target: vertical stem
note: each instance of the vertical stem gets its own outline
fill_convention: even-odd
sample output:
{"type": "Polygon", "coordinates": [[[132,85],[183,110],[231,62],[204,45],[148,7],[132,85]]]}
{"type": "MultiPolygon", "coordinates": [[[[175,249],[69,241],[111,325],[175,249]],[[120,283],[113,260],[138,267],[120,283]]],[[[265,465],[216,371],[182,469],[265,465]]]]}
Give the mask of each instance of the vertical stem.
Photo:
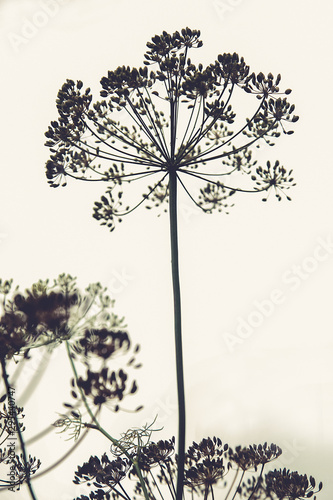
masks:
{"type": "Polygon", "coordinates": [[[170,225],[171,247],[172,280],[173,284],[174,308],[174,322],[175,342],[176,364],[178,403],[178,452],[177,477],[176,500],[182,500],[184,473],[185,451],[185,398],[184,385],[183,362],[182,346],[181,323],[181,309],[178,252],[177,210],[177,176],[176,171],[170,169],[169,178],[170,225]]]}
{"type": "Polygon", "coordinates": [[[240,487],[245,474],[245,470],[242,470],[241,478],[240,479],[237,487],[232,498],[232,500],[234,500],[236,496],[236,495],[238,492],[238,488],[240,487]]]}
{"type": "MultiPolygon", "coordinates": [[[[33,489],[31,484],[30,477],[30,471],[28,465],[27,455],[26,452],[25,445],[22,434],[16,411],[16,406],[13,413],[17,433],[18,435],[21,447],[23,461],[26,477],[26,483],[32,500],[37,500],[33,489]]],[[[5,359],[3,356],[1,359],[2,372],[8,398],[10,397],[10,386],[6,369],[6,364],[5,359]]]]}
{"type": "Polygon", "coordinates": [[[224,500],[228,500],[227,499],[230,493],[231,492],[234,485],[240,469],[239,466],[236,471],[236,473],[233,479],[227,494],[224,500]]]}
{"type": "Polygon", "coordinates": [[[259,485],[260,485],[261,480],[265,464],[266,463],[263,463],[261,468],[260,473],[255,486],[249,498],[247,499],[249,500],[251,499],[257,490],[259,485]]]}

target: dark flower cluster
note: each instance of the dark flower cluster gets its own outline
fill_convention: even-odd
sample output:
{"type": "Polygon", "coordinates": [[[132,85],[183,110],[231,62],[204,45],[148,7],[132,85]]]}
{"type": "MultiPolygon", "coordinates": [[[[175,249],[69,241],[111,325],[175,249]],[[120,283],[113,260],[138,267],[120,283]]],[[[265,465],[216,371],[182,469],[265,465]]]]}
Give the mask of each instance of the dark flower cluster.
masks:
{"type": "Polygon", "coordinates": [[[189,51],[201,47],[200,31],[185,28],[170,34],[165,31],[148,42],[143,66],[138,68],[122,66],[110,71],[101,80],[101,100],[93,103],[89,87],[84,91],[82,81],[67,80],[58,93],[57,104],[60,119],[51,122],[46,135],[51,154],[46,166],[46,175],[52,188],[66,184],[66,178],[107,183],[106,193],[94,206],[93,217],[112,231],[116,222],[142,204],[150,208],[168,202],[170,176],[176,175],[177,181],[192,201],[205,212],[210,213],[214,210],[225,211],[229,205],[229,197],[237,192],[265,192],[266,196],[273,189],[281,200],[281,193],[291,185],[290,174],[282,167],[257,168],[253,173],[250,147],[266,142],[272,146],[271,138],[294,132],[285,127],[286,123],[293,124],[299,119],[294,113],[294,107],[286,98],[292,90],[280,91],[281,75],[253,73],[242,57],[235,53],[219,54],[214,62],[205,67],[201,64],[194,65],[189,57],[189,51]],[[233,131],[237,114],[230,103],[235,92],[244,92],[257,98],[251,118],[244,117],[244,125],[233,131]],[[142,195],[136,203],[123,205],[123,185],[144,178],[155,179],[148,186],[148,192],[142,195]],[[239,185],[234,176],[241,172],[249,180],[239,185]],[[116,118],[125,110],[129,122],[123,123],[116,118]],[[192,194],[195,183],[199,183],[199,195],[192,194]],[[213,165],[207,172],[207,162],[213,165]],[[230,182],[225,182],[226,176],[230,177],[230,182]],[[190,182],[185,185],[184,177],[190,182]]]}
{"type": "Polygon", "coordinates": [[[24,463],[24,459],[22,454],[16,455],[13,461],[15,466],[15,475],[17,478],[16,482],[18,486],[26,482],[28,477],[33,476],[40,467],[41,461],[35,457],[29,456],[26,464],[24,463]]]}
{"type": "Polygon", "coordinates": [[[279,457],[282,453],[282,449],[278,446],[273,443],[269,446],[266,441],[263,446],[262,444],[257,445],[254,444],[249,446],[249,451],[253,457],[254,464],[261,464],[263,465],[279,457]]]}
{"type": "MultiPolygon", "coordinates": [[[[98,490],[95,492],[90,492],[89,496],[85,495],[82,495],[75,500],[110,500],[111,498],[110,493],[106,492],[103,491],[105,490],[98,490]]],[[[118,498],[120,497],[118,496],[113,496],[113,499],[118,498]]]]}
{"type": "Polygon", "coordinates": [[[76,84],[68,79],[59,92],[56,103],[59,114],[59,118],[58,121],[52,121],[46,134],[49,140],[47,145],[54,147],[60,144],[69,145],[74,140],[79,140],[81,135],[86,131],[81,119],[82,114],[88,110],[92,99],[89,88],[82,95],[81,91],[83,84],[80,80],[76,84]]]}
{"type": "Polygon", "coordinates": [[[220,182],[216,182],[215,184],[207,184],[204,188],[200,189],[200,194],[198,198],[198,205],[207,213],[212,213],[213,210],[216,209],[220,212],[224,209],[227,214],[227,208],[233,206],[227,201],[235,192],[234,190],[228,192],[220,182]]]}
{"type": "Polygon", "coordinates": [[[48,342],[48,340],[65,338],[68,334],[68,324],[71,308],[76,305],[78,296],[74,293],[67,294],[51,291],[49,293],[45,287],[42,291],[36,291],[36,288],[31,290],[27,290],[25,295],[19,293],[15,294],[12,300],[7,302],[4,313],[0,319],[0,347],[1,355],[9,357],[18,352],[23,348],[28,349],[38,341],[48,342]]]}
{"type": "MultiPolygon", "coordinates": [[[[4,479],[0,479],[0,486],[5,486],[9,484],[12,489],[12,492],[20,490],[20,486],[25,483],[33,476],[40,467],[41,461],[35,457],[32,457],[30,454],[27,458],[26,465],[24,462],[23,454],[19,455],[17,454],[13,455],[11,448],[6,448],[0,449],[0,465],[3,463],[10,472],[7,477],[10,476],[10,481],[4,479]]],[[[2,470],[6,470],[5,468],[2,470]]]]}
{"type": "Polygon", "coordinates": [[[111,461],[105,453],[100,459],[96,456],[91,456],[88,462],[85,462],[81,467],[80,466],[75,474],[75,478],[73,482],[77,484],[87,483],[88,486],[92,485],[98,489],[87,496],[83,495],[76,500],[101,499],[105,499],[110,498],[109,491],[118,492],[117,487],[126,476],[131,466],[131,462],[126,459],[118,458],[111,461]],[[107,491],[103,490],[107,487],[107,491]]]}
{"type": "MultiPolygon", "coordinates": [[[[200,30],[191,30],[187,28],[179,32],[177,31],[171,35],[164,31],[161,36],[157,35],[153,37],[151,42],[147,42],[148,50],[145,55],[145,64],[151,64],[155,63],[166,64],[165,58],[168,56],[176,56],[179,50],[189,48],[201,47],[203,44],[199,37],[200,37],[200,30]]],[[[159,77],[163,78],[163,74],[159,77]]]]}
{"type": "MultiPolygon", "coordinates": [[[[137,468],[133,466],[135,462],[141,471],[146,476],[144,480],[150,493],[150,498],[154,499],[153,488],[157,484],[155,478],[153,487],[149,482],[149,477],[152,478],[152,469],[156,466],[160,467],[161,474],[158,478],[161,484],[168,484],[169,488],[173,487],[175,464],[173,456],[175,449],[175,441],[174,437],[169,440],[161,440],[155,443],[151,442],[141,447],[137,445],[138,432],[128,432],[125,437],[127,442],[122,439],[111,449],[112,453],[116,456],[116,460],[110,460],[105,453],[100,460],[95,456],[90,457],[89,461],[84,463],[82,467],[79,467],[75,475],[74,483],[79,484],[87,482],[89,487],[92,484],[98,488],[96,491],[90,493],[90,497],[82,496],[75,500],[80,500],[100,498],[110,498],[106,496],[112,492],[112,498],[136,498],[125,491],[125,483],[120,484],[125,478],[138,480],[137,468]],[[131,434],[132,442],[128,443],[128,434],[131,434]],[[128,451],[127,456],[120,457],[127,449],[128,451]]],[[[135,492],[139,495],[143,495],[142,487],[138,481],[137,483],[131,484],[135,492]]],[[[142,432],[146,435],[145,428],[142,432]]],[[[151,431],[147,432],[150,436],[151,431]]]]}
{"type": "MultiPolygon", "coordinates": [[[[0,411],[0,445],[4,443],[8,438],[16,432],[16,425],[14,417],[14,412],[15,412],[17,419],[20,419],[24,417],[23,411],[23,407],[18,407],[17,405],[11,406],[9,410],[4,402],[3,407],[0,411]]],[[[25,430],[24,424],[18,420],[18,421],[18,423],[22,432],[25,430]]],[[[5,395],[0,398],[0,403],[6,400],[7,395],[5,395]]]]}
{"type": "MultiPolygon", "coordinates": [[[[31,348],[54,345],[65,340],[71,340],[73,350],[78,354],[86,357],[95,356],[105,361],[117,353],[130,351],[131,343],[122,318],[120,318],[111,311],[114,303],[107,294],[107,290],[98,283],[92,284],[83,292],[77,288],[76,279],[68,275],[62,274],[55,280],[52,286],[47,281],[39,280],[23,293],[19,292],[17,288],[10,294],[12,281],[0,282],[0,292],[3,296],[2,308],[3,312],[0,316],[0,351],[2,356],[10,358],[15,354],[23,353],[27,358],[31,348]]],[[[139,347],[135,345],[134,352],[138,351],[139,347]]]]}
{"type": "MultiPolygon", "coordinates": [[[[285,498],[293,500],[311,497],[315,484],[314,479],[285,470],[271,471],[263,478],[262,471],[267,463],[281,456],[282,450],[275,444],[252,445],[248,447],[237,446],[234,451],[216,437],[207,437],[198,443],[193,442],[186,452],[184,486],[184,499],[188,490],[192,499],[196,495],[205,499],[220,498],[215,494],[223,488],[235,498],[237,494],[242,498],[257,500],[266,498],[281,500],[285,498]],[[251,469],[255,472],[261,464],[261,473],[243,482],[244,474],[251,469]],[[236,481],[239,468],[242,473],[238,485],[236,481]],[[236,473],[232,475],[232,464],[236,465],[236,473]],[[229,474],[233,477],[228,482],[229,474]]],[[[137,446],[138,432],[129,432],[111,450],[118,460],[110,461],[105,454],[101,460],[93,456],[75,474],[75,483],[89,482],[100,489],[91,493],[89,498],[104,498],[101,494],[111,494],[113,499],[123,495],[128,499],[143,495],[142,485],[138,480],[138,472],[134,465],[134,461],[139,467],[151,499],[162,498],[170,498],[175,499],[174,492],[177,467],[177,455],[175,455],[175,439],[150,442],[143,446],[137,446]],[[126,478],[136,480],[135,485],[125,481],[126,478]],[[130,486],[134,491],[134,495],[127,490],[130,486]],[[129,451],[127,456],[121,456],[125,450],[129,451]],[[154,469],[158,470],[157,476],[154,469]]],[[[83,496],[76,500],[82,500],[89,497],[83,496]]],[[[318,492],[323,487],[320,482],[318,492]]]]}
{"type": "MultiPolygon", "coordinates": [[[[93,398],[93,403],[98,406],[108,401],[116,399],[116,400],[121,401],[126,394],[134,394],[137,390],[137,385],[135,381],[132,382],[130,389],[126,392],[128,375],[121,369],[116,372],[114,371],[109,371],[106,366],[97,372],[92,371],[88,368],[86,378],[80,377],[78,378],[77,385],[82,388],[86,396],[89,396],[93,398]]],[[[114,411],[118,411],[118,406],[116,406],[114,411]]]]}
{"type": "Polygon", "coordinates": [[[85,356],[92,354],[106,360],[112,356],[112,355],[121,351],[124,352],[129,350],[131,343],[127,332],[120,330],[109,330],[105,328],[99,329],[86,329],[84,336],[79,339],[75,347],[75,352],[83,352],[85,356]]]}
{"type": "MultiPolygon", "coordinates": [[[[151,468],[157,465],[165,464],[172,461],[168,459],[170,459],[175,451],[175,439],[174,437],[168,440],[160,440],[156,443],[152,442],[138,450],[138,463],[141,470],[144,471],[149,472],[151,468]]],[[[132,469],[131,473],[135,473],[135,469],[132,469]]]]}
{"type": "Polygon", "coordinates": [[[62,326],[67,323],[71,306],[75,305],[77,301],[77,295],[75,294],[68,296],[63,295],[62,293],[50,292],[37,297],[29,294],[25,297],[19,294],[14,297],[14,307],[13,316],[7,313],[4,317],[4,321],[8,320],[9,323],[12,320],[14,327],[16,322],[19,326],[24,325],[28,330],[37,336],[47,330],[61,330],[62,326]]]}
{"type": "MultiPolygon", "coordinates": [[[[257,95],[258,99],[261,99],[263,96],[267,98],[271,95],[278,94],[279,92],[279,88],[278,86],[281,80],[281,76],[282,75],[278,74],[274,82],[274,77],[271,72],[266,77],[261,71],[258,75],[252,74],[250,79],[247,80],[246,87],[243,89],[247,92],[257,95]]],[[[287,95],[292,91],[288,88],[284,93],[287,95]]]]}
{"type": "Polygon", "coordinates": [[[268,446],[266,441],[263,445],[252,445],[245,447],[237,446],[235,449],[229,448],[228,455],[230,466],[235,465],[237,473],[240,469],[242,472],[242,478],[246,472],[251,470],[256,472],[259,465],[261,465],[260,473],[258,477],[252,476],[252,478],[248,478],[246,482],[242,482],[238,487],[237,491],[242,497],[247,498],[259,499],[264,491],[262,488],[262,474],[266,464],[279,457],[282,453],[281,448],[273,443],[268,446]]]}
{"type": "MultiPolygon", "coordinates": [[[[256,181],[255,183],[257,187],[258,191],[267,191],[269,194],[271,189],[273,189],[278,200],[281,201],[282,189],[288,189],[291,187],[296,185],[292,176],[292,171],[287,172],[285,168],[280,165],[279,161],[276,161],[273,167],[268,160],[266,168],[260,167],[256,168],[256,175],[251,176],[252,180],[256,181]]],[[[263,197],[263,201],[267,201],[267,197],[263,197]]],[[[286,197],[290,202],[291,198],[286,195],[286,197]]]]}
{"type": "Polygon", "coordinates": [[[266,441],[263,445],[251,445],[248,447],[243,447],[237,446],[235,450],[229,449],[229,460],[237,465],[242,470],[256,469],[258,465],[264,465],[269,462],[279,457],[282,453],[282,449],[273,443],[268,446],[266,441]]]}
{"type": "MultiPolygon", "coordinates": [[[[300,476],[297,472],[281,471],[275,471],[267,473],[265,483],[261,473],[267,463],[279,457],[282,452],[281,448],[273,444],[254,445],[247,447],[237,446],[234,451],[216,437],[203,439],[199,443],[193,442],[186,452],[184,485],[185,491],[189,492],[193,499],[196,494],[206,499],[215,497],[214,488],[226,488],[229,494],[234,490],[234,499],[237,493],[243,498],[279,498],[302,499],[305,494],[309,496],[315,485],[314,479],[310,477],[310,483],[306,481],[306,476],[300,476]],[[260,474],[256,477],[249,478],[246,483],[242,483],[245,472],[251,469],[256,471],[258,464],[262,466],[260,474]],[[236,475],[227,483],[227,473],[232,474],[232,463],[237,466],[236,475]],[[240,481],[237,486],[236,480],[239,468],[243,471],[240,481]],[[292,496],[292,492],[297,492],[298,496],[292,496]],[[284,491],[284,496],[280,496],[280,492],[284,491]]],[[[175,439],[155,441],[142,446],[135,444],[140,441],[137,432],[128,432],[117,444],[113,445],[111,451],[118,459],[114,461],[110,461],[105,454],[101,461],[96,457],[91,457],[89,461],[79,468],[75,475],[74,483],[97,480],[92,484],[102,489],[104,494],[113,494],[115,499],[120,490],[128,498],[137,498],[124,490],[130,486],[128,482],[120,484],[126,477],[137,481],[134,487],[134,494],[143,496],[142,484],[138,481],[138,472],[132,463],[136,462],[143,475],[149,496],[153,500],[158,497],[168,498],[167,491],[173,499],[177,467],[177,455],[175,455],[175,439]],[[157,466],[159,472],[155,475],[154,470],[157,466]],[[126,449],[128,454],[122,457],[126,449]]],[[[102,495],[101,491],[97,490],[90,495],[102,495]]],[[[102,496],[91,496],[89,498],[105,498],[102,496]]],[[[87,498],[83,496],[76,500],[87,498]]],[[[319,491],[323,485],[319,484],[319,491]]]]}
{"type": "MultiPolygon", "coordinates": [[[[315,480],[311,475],[308,480],[307,474],[301,475],[297,472],[293,472],[285,468],[268,472],[265,477],[266,488],[266,493],[269,495],[274,494],[280,500],[284,499],[293,500],[300,499],[300,500],[312,497],[315,499],[317,497],[313,497],[314,491],[316,484],[315,480]]],[[[322,484],[320,481],[317,492],[319,492],[322,488],[322,484]]]]}
{"type": "MultiPolygon", "coordinates": [[[[114,303],[100,283],[90,284],[83,293],[77,288],[76,279],[62,273],[50,286],[47,281],[40,280],[21,294],[16,288],[10,297],[12,281],[0,283],[0,290],[4,297],[2,305],[3,313],[0,319],[0,351],[4,365],[6,361],[16,355],[24,355],[24,359],[30,359],[30,354],[37,349],[46,349],[55,348],[60,342],[65,342],[70,362],[75,375],[72,381],[71,395],[75,403],[63,403],[70,414],[58,419],[55,426],[62,428],[62,432],[69,430],[76,441],[83,426],[81,414],[79,408],[84,402],[85,396],[91,397],[94,404],[99,407],[105,403],[109,403],[114,411],[119,411],[119,403],[127,394],[136,394],[138,384],[122,369],[110,369],[106,364],[118,354],[128,354],[127,366],[137,370],[141,365],[136,360],[136,355],[139,350],[138,344],[132,348],[129,335],[125,328],[124,318],[120,318],[111,311],[114,303]],[[80,367],[78,371],[75,366],[78,360],[80,367]],[[81,373],[83,367],[86,373],[81,373]]],[[[0,422],[0,432],[5,429],[0,422]]],[[[2,411],[1,415],[2,421],[5,415],[2,411]]],[[[140,405],[135,411],[140,410],[140,405]]]]}
{"type": "Polygon", "coordinates": [[[235,464],[236,466],[244,471],[246,471],[257,467],[257,463],[255,459],[254,455],[248,447],[237,446],[235,449],[229,448],[228,452],[228,456],[231,464],[235,464]]]}
{"type": "Polygon", "coordinates": [[[223,457],[228,449],[228,444],[223,445],[221,439],[215,437],[204,439],[198,444],[194,442],[188,449],[186,454],[185,485],[195,491],[202,486],[206,492],[223,477],[226,471],[223,458],[223,457]]]}

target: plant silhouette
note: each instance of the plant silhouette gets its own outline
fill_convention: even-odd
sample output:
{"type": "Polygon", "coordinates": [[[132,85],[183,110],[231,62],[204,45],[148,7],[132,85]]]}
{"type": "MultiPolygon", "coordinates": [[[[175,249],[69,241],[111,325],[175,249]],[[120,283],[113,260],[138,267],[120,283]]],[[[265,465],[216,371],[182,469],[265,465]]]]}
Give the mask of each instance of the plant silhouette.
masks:
{"type": "Polygon", "coordinates": [[[290,94],[290,90],[280,93],[279,84],[282,77],[251,73],[243,58],[236,53],[219,55],[215,62],[204,68],[202,64],[194,65],[189,56],[190,50],[201,48],[200,31],[187,28],[172,34],[164,32],[147,43],[147,51],[144,56],[144,66],[139,68],[119,67],[101,79],[103,100],[92,104],[90,89],[83,90],[83,82],[67,80],[58,94],[57,103],[59,118],[51,123],[46,135],[52,155],[46,166],[46,174],[51,186],[66,185],[66,177],[87,181],[99,181],[108,183],[107,191],[95,205],[93,216],[112,231],[115,226],[115,219],[120,220],[144,202],[158,206],[164,202],[169,203],[173,285],[174,291],[175,340],[179,413],[178,444],[178,466],[177,498],[181,498],[183,485],[183,471],[185,456],[185,404],[181,326],[181,312],[178,253],[177,208],[177,191],[179,184],[195,204],[205,212],[226,210],[231,196],[238,192],[265,192],[265,201],[273,189],[278,200],[293,183],[292,174],[276,161],[273,165],[268,161],[266,167],[256,166],[250,147],[263,141],[269,144],[282,133],[291,134],[293,130],[286,130],[284,124],[297,122],[298,117],[293,114],[294,108],[284,96],[290,94]],[[231,102],[236,89],[255,97],[256,104],[253,114],[235,131],[230,130],[237,118],[231,102]],[[124,183],[130,183],[143,178],[158,178],[155,182],[134,206],[127,205],[123,208],[124,183]],[[184,180],[187,176],[203,184],[195,200],[184,180]],[[250,180],[250,186],[237,184],[234,178],[237,174],[250,180]]]}
{"type": "MultiPolygon", "coordinates": [[[[285,469],[263,472],[266,465],[281,455],[282,450],[274,444],[231,448],[218,437],[206,438],[185,449],[186,423],[178,244],[178,190],[183,189],[190,201],[207,214],[217,211],[227,213],[239,193],[259,194],[265,202],[272,192],[279,201],[290,198],[287,192],[295,184],[292,173],[275,160],[260,166],[255,159],[255,149],[265,145],[271,147],[281,135],[292,135],[292,125],[299,120],[287,98],[291,90],[280,90],[281,75],[253,73],[239,54],[220,53],[214,62],[206,66],[193,63],[189,53],[201,47],[200,31],[186,28],[171,34],[164,32],[148,41],[142,67],[120,66],[101,79],[101,100],[93,102],[90,88],[84,89],[82,81],[67,80],[59,91],[56,103],[59,117],[50,124],[46,134],[50,157],[46,164],[46,176],[51,187],[66,186],[68,180],[105,183],[107,189],[93,207],[93,217],[111,231],[126,216],[142,205],[149,209],[162,207],[169,212],[172,278],[174,303],[174,329],[178,406],[177,447],[175,438],[155,442],[151,440],[154,422],[140,429],[130,429],[117,440],[99,424],[98,413],[103,405],[112,402],[116,412],[124,396],[136,393],[136,381],[129,383],[125,370],[114,371],[106,364],[117,350],[127,351],[130,347],[129,335],[122,328],[113,329],[110,320],[86,324],[84,319],[92,297],[98,297],[102,312],[112,304],[98,284],[87,289],[88,298],[79,293],[72,278],[62,274],[55,285],[66,289],[52,291],[41,282],[35,294],[15,294],[1,320],[2,374],[6,378],[6,361],[19,353],[29,355],[29,349],[64,342],[72,369],[71,395],[85,407],[91,422],[84,421],[78,404],[66,403],[70,414],[61,415],[54,425],[78,439],[82,428],[100,431],[111,443],[112,460],[105,452],[101,458],[93,455],[75,473],[75,484],[87,483],[97,489],[77,500],[120,498],[129,499],[144,496],[146,500],[166,497],[181,500],[187,491],[191,497],[215,498],[221,487],[226,487],[224,498],[271,499],[309,499],[317,490],[315,480],[285,469]],[[77,359],[81,357],[85,360],[85,376],[78,374],[77,359]],[[145,192],[129,189],[128,184],[145,182],[145,192]],[[97,357],[101,364],[96,370],[89,362],[90,357],[97,357]],[[238,95],[242,104],[239,111],[233,102],[238,95]],[[244,477],[247,472],[254,474],[246,482],[244,477]],[[249,107],[244,107],[244,97],[249,101],[249,107]]],[[[31,496],[35,499],[25,454],[23,465],[31,496]]],[[[120,327],[123,323],[115,321],[114,326],[120,327]]]]}

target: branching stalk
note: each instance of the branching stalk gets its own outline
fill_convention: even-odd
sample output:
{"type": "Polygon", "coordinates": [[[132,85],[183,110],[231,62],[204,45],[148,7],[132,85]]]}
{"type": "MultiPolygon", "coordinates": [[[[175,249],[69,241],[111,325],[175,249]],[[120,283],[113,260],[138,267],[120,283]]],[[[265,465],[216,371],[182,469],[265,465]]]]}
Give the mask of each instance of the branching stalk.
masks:
{"type": "MultiPolygon", "coordinates": [[[[109,440],[119,448],[124,454],[127,458],[131,460],[136,470],[146,500],[149,500],[149,495],[140,469],[137,460],[133,460],[133,459],[127,451],[127,450],[123,448],[119,441],[111,436],[100,424],[95,416],[89,406],[86,398],[84,392],[80,386],[78,386],[79,391],[88,413],[96,426],[96,429],[100,432],[109,440]]],[[[75,379],[77,382],[78,378],[76,369],[70,350],[70,346],[67,340],[66,345],[67,352],[75,379]]],[[[91,424],[89,427],[93,427],[91,424]]]]}

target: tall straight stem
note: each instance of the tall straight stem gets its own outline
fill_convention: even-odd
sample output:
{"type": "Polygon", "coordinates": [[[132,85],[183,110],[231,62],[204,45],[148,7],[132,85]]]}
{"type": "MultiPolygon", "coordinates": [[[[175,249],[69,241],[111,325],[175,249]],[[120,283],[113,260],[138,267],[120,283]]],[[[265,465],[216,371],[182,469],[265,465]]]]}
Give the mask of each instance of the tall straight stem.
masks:
{"type": "MultiPolygon", "coordinates": [[[[31,484],[30,476],[30,472],[28,458],[26,452],[25,443],[23,439],[22,433],[19,421],[18,421],[16,405],[15,404],[13,411],[13,415],[16,429],[19,439],[21,447],[24,469],[26,476],[25,480],[31,496],[32,500],[37,500],[33,488],[31,484]]],[[[9,399],[10,396],[11,388],[9,383],[5,359],[3,356],[1,359],[1,364],[3,376],[4,384],[5,382],[6,392],[9,399]]],[[[13,465],[13,461],[11,460],[11,461],[13,465]]]]}
{"type": "Polygon", "coordinates": [[[185,397],[184,384],[183,361],[182,344],[181,321],[181,308],[180,285],[179,275],[178,252],[177,206],[177,176],[175,170],[171,170],[169,174],[169,200],[170,206],[169,210],[170,218],[171,252],[172,277],[174,304],[174,324],[175,342],[176,364],[178,402],[178,450],[177,477],[176,500],[182,500],[183,485],[184,477],[185,447],[185,428],[186,424],[185,413],[185,397]]]}

